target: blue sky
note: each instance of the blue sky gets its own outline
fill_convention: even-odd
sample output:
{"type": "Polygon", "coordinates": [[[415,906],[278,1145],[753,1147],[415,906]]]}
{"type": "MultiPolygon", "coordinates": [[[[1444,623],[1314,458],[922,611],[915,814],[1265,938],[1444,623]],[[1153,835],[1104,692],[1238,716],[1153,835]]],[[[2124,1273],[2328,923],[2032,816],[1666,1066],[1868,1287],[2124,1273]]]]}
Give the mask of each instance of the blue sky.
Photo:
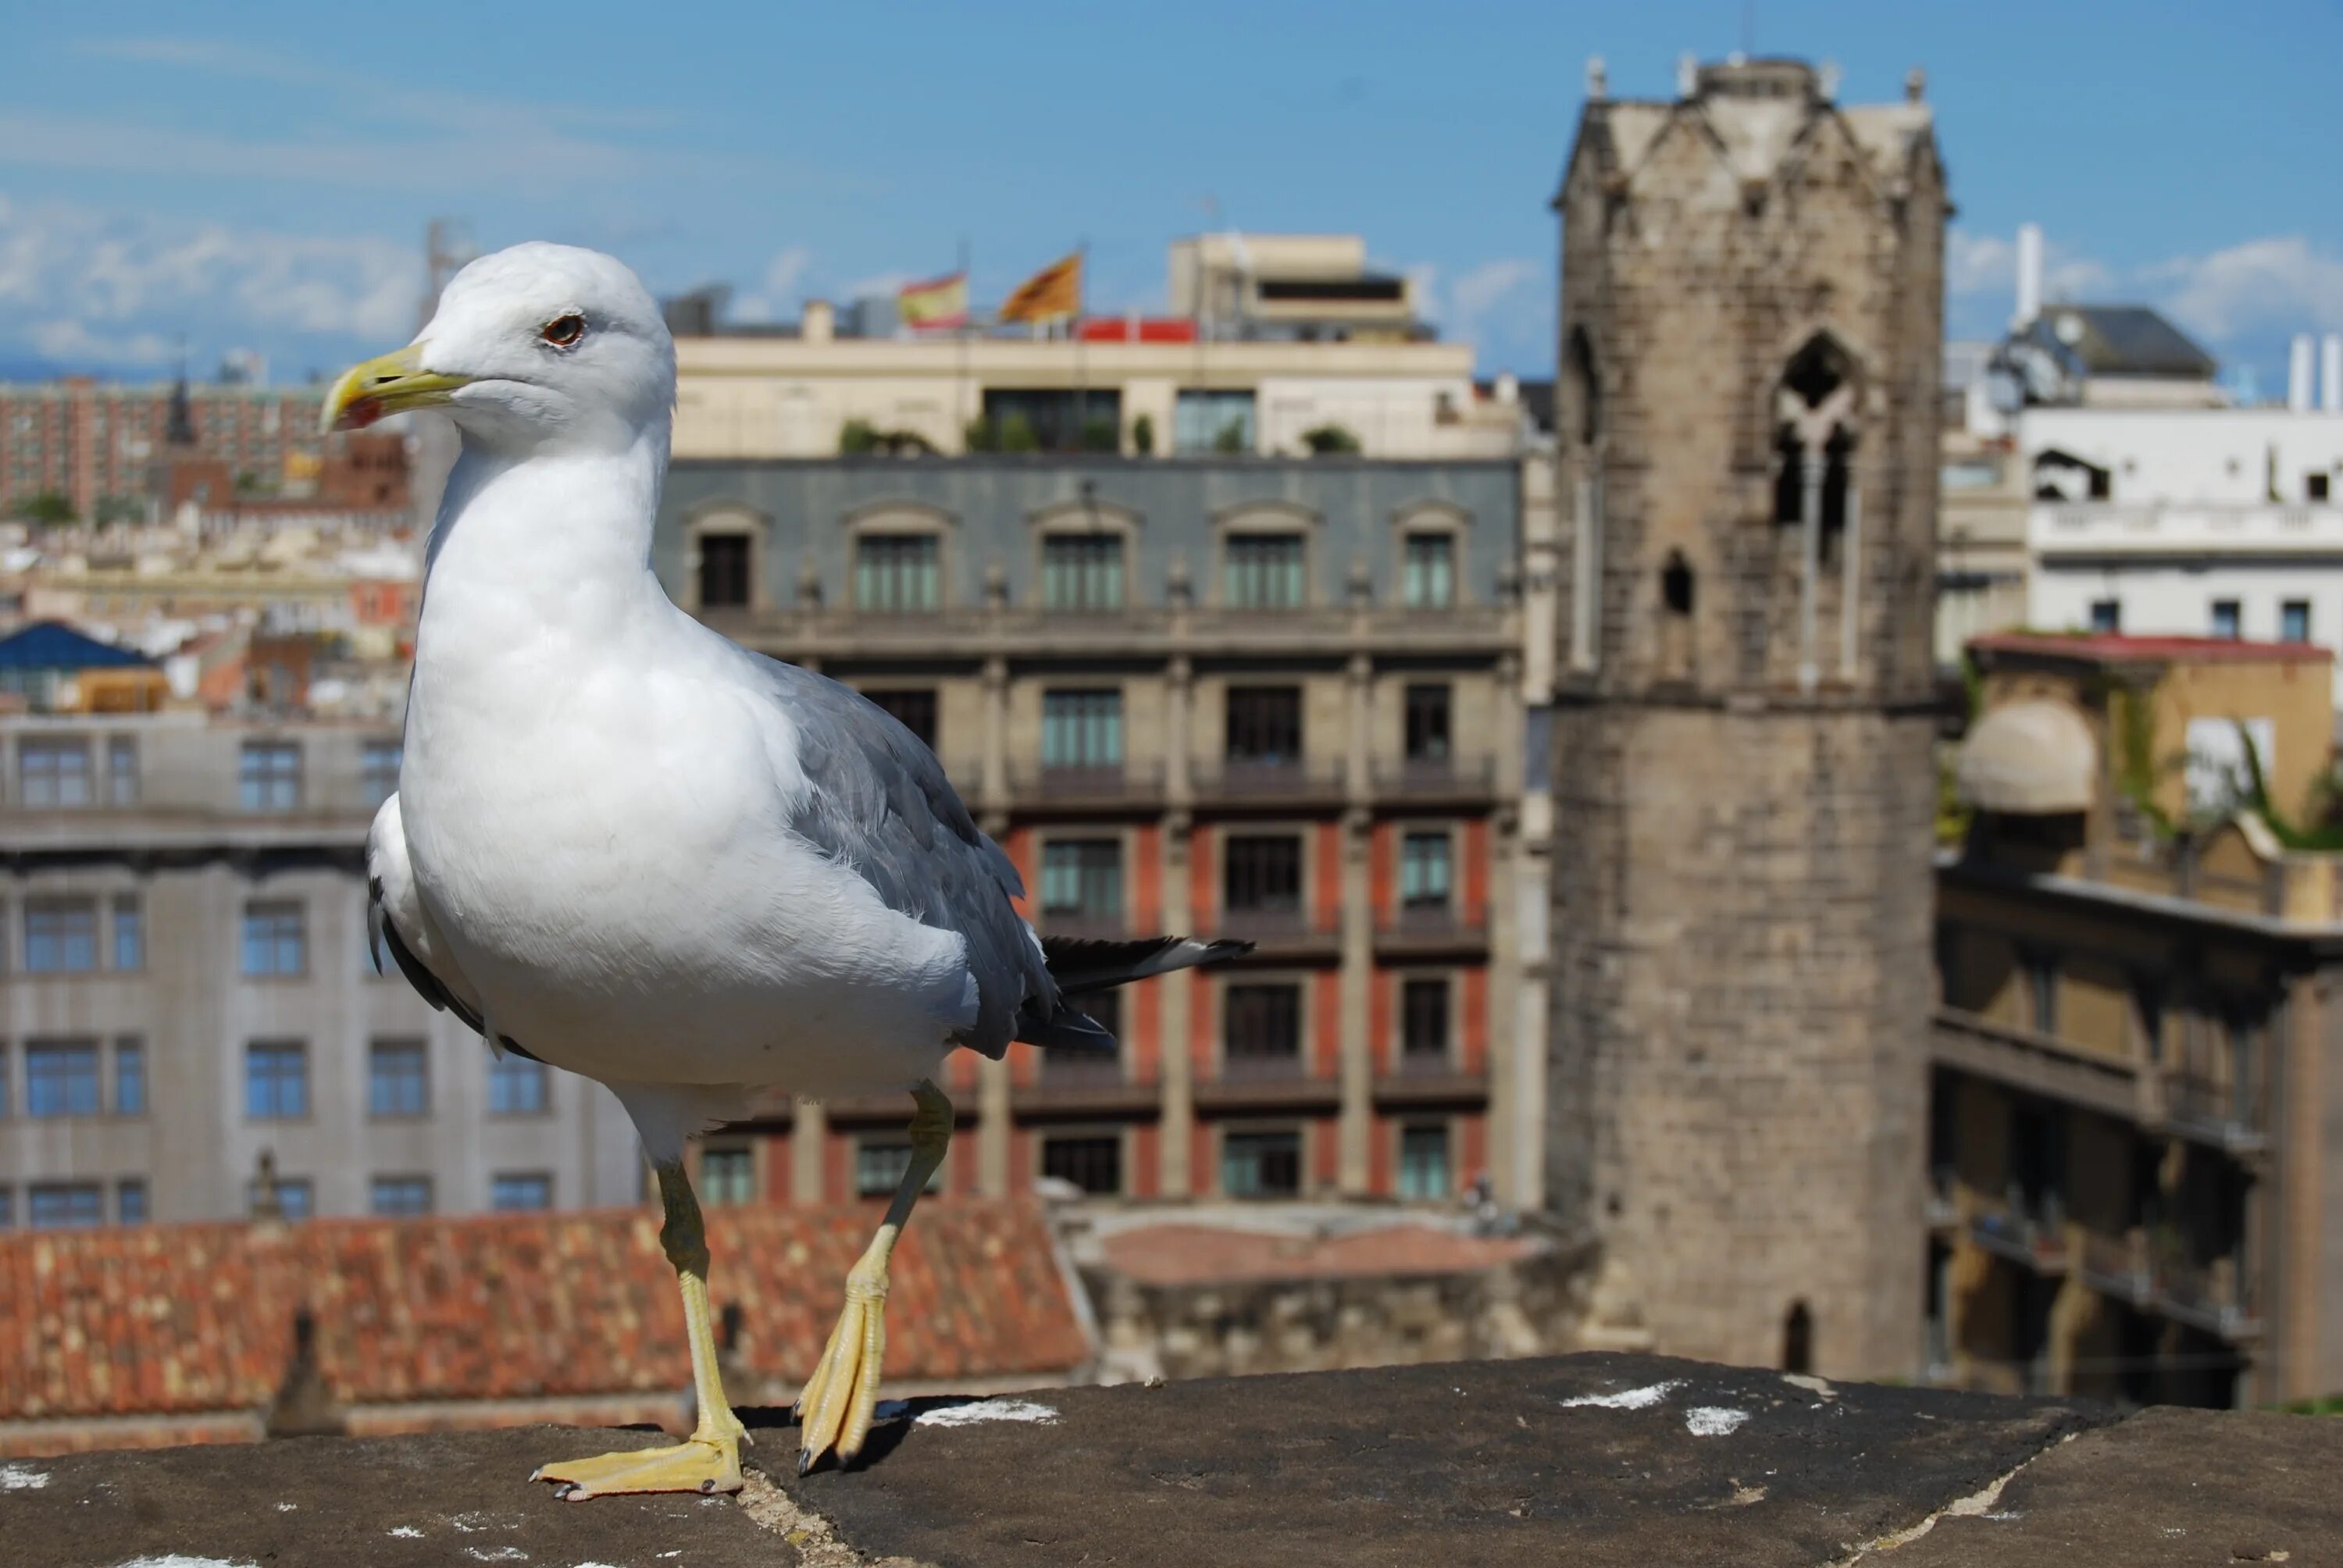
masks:
{"type": "Polygon", "coordinates": [[[1838,62],[1845,102],[1895,98],[1909,66],[1925,66],[1959,209],[1950,246],[1948,325],[1958,335],[1992,332],[2009,311],[2009,234],[2029,216],[2048,228],[2053,296],[2155,302],[2269,390],[2293,329],[2343,329],[2343,10],[2332,5],[1907,5],[1755,3],[1348,5],[317,5],[18,6],[0,63],[0,375],[68,366],[142,377],[167,363],[181,332],[199,370],[238,347],[266,353],[277,379],[297,379],[410,334],[427,218],[465,218],[483,246],[548,236],[617,251],[661,292],[726,279],[749,311],[792,317],[802,298],[948,269],[965,238],[983,300],[1080,240],[1090,244],[1095,307],[1160,305],[1166,240],[1214,221],[1261,229],[1360,231],[1378,261],[1421,274],[1445,331],[1477,343],[1483,368],[1545,374],[1553,357],[1554,186],[1581,103],[1586,56],[1604,55],[1614,95],[1666,95],[1680,53],[1719,55],[1741,44],[1838,62]]]}

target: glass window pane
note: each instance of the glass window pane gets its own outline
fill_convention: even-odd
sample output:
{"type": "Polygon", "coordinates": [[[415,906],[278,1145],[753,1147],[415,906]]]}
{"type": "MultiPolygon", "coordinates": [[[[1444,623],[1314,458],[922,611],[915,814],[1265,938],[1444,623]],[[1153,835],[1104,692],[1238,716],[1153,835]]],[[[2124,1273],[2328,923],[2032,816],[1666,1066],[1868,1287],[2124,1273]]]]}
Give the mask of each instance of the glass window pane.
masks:
{"type": "Polygon", "coordinates": [[[97,969],[96,902],[93,898],[62,898],[27,900],[24,907],[25,934],[25,970],[29,973],[86,973],[97,969]]]}
{"type": "Polygon", "coordinates": [[[420,1117],[428,1111],[428,1091],[426,1048],[421,1040],[375,1041],[369,1049],[368,1113],[377,1118],[420,1117]]]}
{"type": "Polygon", "coordinates": [[[308,1114],[306,1047],[298,1042],[253,1042],[246,1049],[246,1116],[256,1120],[299,1119],[308,1114]]]}
{"type": "Polygon", "coordinates": [[[116,1115],[132,1116],[144,1115],[146,1110],[146,1058],[143,1041],[136,1039],[124,1039],[116,1041],[115,1047],[115,1090],[114,1111],[116,1115]]]}
{"type": "Polygon", "coordinates": [[[33,1184],[28,1194],[28,1221],[35,1230],[89,1227],[103,1223],[103,1189],[96,1182],[49,1183],[33,1184]]]}
{"type": "Polygon", "coordinates": [[[116,1211],[118,1221],[124,1224],[144,1224],[148,1218],[147,1189],[144,1180],[126,1179],[117,1183],[116,1211]]]}
{"type": "Polygon", "coordinates": [[[541,1211],[551,1208],[551,1176],[544,1173],[498,1173],[492,1180],[491,1208],[499,1211],[541,1211]]]}
{"type": "Polygon", "coordinates": [[[144,929],[142,902],[135,896],[120,896],[113,901],[113,967],[116,971],[136,972],[144,970],[144,929]]]}
{"type": "Polygon", "coordinates": [[[755,1197],[754,1150],[739,1146],[714,1146],[704,1149],[697,1191],[702,1201],[715,1206],[751,1202],[755,1197]]]}
{"type": "Polygon", "coordinates": [[[497,1115],[520,1115],[543,1113],[548,1108],[548,1089],[547,1070],[542,1062],[508,1053],[491,1061],[489,1083],[489,1111],[497,1115]]]}
{"type": "Polygon", "coordinates": [[[298,977],[306,972],[306,921],[304,907],[298,902],[277,901],[246,905],[242,928],[242,972],[249,978],[298,977]]]}
{"type": "Polygon", "coordinates": [[[1408,1126],[1402,1129],[1399,1181],[1399,1197],[1411,1200],[1426,1201],[1444,1199],[1451,1194],[1448,1130],[1443,1126],[1408,1126]]]}
{"type": "Polygon", "coordinates": [[[25,1045],[26,1114],[35,1118],[95,1116],[100,1112],[98,1053],[96,1044],[91,1041],[33,1042],[25,1045]]]}
{"type": "Polygon", "coordinates": [[[374,1215],[386,1217],[410,1217],[428,1214],[432,1210],[430,1179],[425,1176],[390,1176],[373,1178],[370,1190],[370,1211],[374,1215]]]}

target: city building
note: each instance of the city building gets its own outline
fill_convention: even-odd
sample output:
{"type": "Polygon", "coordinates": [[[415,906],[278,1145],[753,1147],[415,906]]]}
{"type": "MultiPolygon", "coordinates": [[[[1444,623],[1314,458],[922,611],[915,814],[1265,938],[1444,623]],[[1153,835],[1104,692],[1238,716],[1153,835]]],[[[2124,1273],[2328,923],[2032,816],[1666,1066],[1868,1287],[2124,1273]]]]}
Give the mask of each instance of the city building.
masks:
{"type": "Polygon", "coordinates": [[[2018,627],[2026,623],[2030,558],[2027,538],[2029,498],[2025,468],[2005,420],[1979,400],[1997,344],[1953,340],[1945,346],[1945,391],[1937,547],[1935,658],[1941,669],[1956,667],[1970,639],[1984,633],[2018,627]]]}
{"type": "Polygon", "coordinates": [[[1176,242],[1172,250],[1172,319],[1083,319],[1063,337],[1032,337],[984,333],[848,337],[829,303],[810,302],[795,327],[724,326],[711,292],[669,304],[678,339],[679,390],[673,448],[678,458],[823,457],[838,455],[851,431],[895,447],[950,455],[990,447],[1160,456],[1297,455],[1329,446],[1398,460],[1510,457],[1525,446],[1525,414],[1512,381],[1475,388],[1471,345],[1435,341],[1417,321],[1412,285],[1365,271],[1363,242],[1346,236],[1244,236],[1251,266],[1239,265],[1227,235],[1176,242]]]}
{"type": "Polygon", "coordinates": [[[376,805],[397,786],[397,721],[343,724],[172,711],[140,714],[31,712],[0,718],[0,1227],[234,1219],[246,1213],[264,1155],[273,1161],[278,1203],[288,1216],[438,1213],[636,1202],[641,1191],[639,1153],[624,1111],[601,1087],[515,1056],[496,1060],[465,1026],[430,1009],[397,973],[377,974],[367,940],[363,844],[376,805]]]}
{"type": "MultiPolygon", "coordinates": [[[[1027,912],[1043,932],[1105,936],[1166,930],[1253,939],[1251,958],[1205,973],[1163,976],[1100,1000],[1123,1051],[1107,1061],[1014,1050],[1001,1064],[956,1054],[946,1081],[964,1123],[940,1181],[947,1191],[1019,1191],[1044,1175],[1128,1198],[1352,1196],[1452,1201],[1485,1171],[1504,1201],[1530,1204],[1510,1084],[1543,1061],[1542,1038],[1511,1011],[1519,990],[1522,512],[1542,495],[1519,462],[1202,457],[1180,464],[1099,457],[677,462],[665,489],[653,562],[678,601],[744,645],[820,669],[860,689],[920,734],[1023,874],[1027,912]]],[[[890,1189],[908,1154],[905,1101],[794,1106],[709,1145],[749,1191],[807,1202],[890,1189]]]]}
{"type": "Polygon", "coordinates": [[[1355,235],[1276,235],[1218,232],[1177,240],[1170,246],[1168,297],[1172,316],[1193,320],[1207,335],[1227,338],[1401,342],[1429,337],[1414,280],[1403,274],[1374,271],[1368,264],[1364,239],[1355,235]]]}
{"type": "Polygon", "coordinates": [[[323,387],[277,387],[234,382],[189,386],[183,382],[131,385],[73,377],[46,383],[0,383],[0,516],[18,515],[44,498],[62,499],[71,517],[86,521],[128,520],[146,518],[152,469],[172,442],[175,409],[195,447],[220,465],[231,484],[247,491],[298,494],[315,482],[327,445],[318,427],[323,387]]]}
{"type": "Polygon", "coordinates": [[[1660,1352],[1835,1375],[1909,1375],[1918,1367],[1936,700],[1931,643],[1939,457],[1945,181],[1917,75],[1903,104],[1841,106],[1824,75],[1799,61],[1738,60],[1684,68],[1674,101],[1614,101],[1596,70],[1561,188],[1561,376],[1554,427],[1567,522],[1553,709],[1531,730],[1553,797],[1547,1196],[1561,1222],[1595,1236],[1612,1290],[1631,1288],[1660,1352]]]}
{"type": "Polygon", "coordinates": [[[1974,643],[1982,705],[1960,752],[1958,782],[1975,818],[1963,844],[1939,862],[1936,942],[1941,1002],[1934,1027],[1927,1336],[1936,1375],[1978,1388],[2080,1394],[2138,1403],[2259,1404],[2343,1388],[2343,1236],[2331,1199],[2343,1171],[2343,1078],[2334,1070],[2343,1036],[2343,864],[2324,786],[2332,764],[2329,653],[2316,647],[2195,638],[2009,633],[1974,643]]]}

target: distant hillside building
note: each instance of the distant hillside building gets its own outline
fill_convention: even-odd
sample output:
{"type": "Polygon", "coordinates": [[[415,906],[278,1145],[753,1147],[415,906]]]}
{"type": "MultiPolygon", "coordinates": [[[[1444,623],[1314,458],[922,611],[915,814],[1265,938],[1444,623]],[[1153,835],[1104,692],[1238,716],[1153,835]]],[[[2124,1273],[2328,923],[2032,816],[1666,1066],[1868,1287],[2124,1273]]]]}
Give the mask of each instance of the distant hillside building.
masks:
{"type": "Polygon", "coordinates": [[[1944,175],[1916,77],[1906,103],[1843,107],[1808,65],[1764,59],[1685,68],[1673,102],[1614,101],[1595,76],[1562,186],[1561,378],[1554,419],[1569,526],[1550,749],[1554,816],[1547,1168],[1554,1207],[1600,1238],[1614,1281],[1631,1280],[1660,1351],[1831,1374],[1911,1374],[1918,1368],[1935,708],[1931,630],[1939,449],[1944,175]]]}
{"type": "Polygon", "coordinates": [[[81,519],[144,518],[151,469],[171,444],[175,391],[183,395],[186,434],[195,448],[219,465],[231,487],[242,479],[252,488],[299,490],[314,479],[327,443],[318,427],[323,387],[276,387],[242,384],[115,384],[77,377],[43,383],[0,383],[0,515],[15,514],[41,494],[63,496],[81,519]]]}

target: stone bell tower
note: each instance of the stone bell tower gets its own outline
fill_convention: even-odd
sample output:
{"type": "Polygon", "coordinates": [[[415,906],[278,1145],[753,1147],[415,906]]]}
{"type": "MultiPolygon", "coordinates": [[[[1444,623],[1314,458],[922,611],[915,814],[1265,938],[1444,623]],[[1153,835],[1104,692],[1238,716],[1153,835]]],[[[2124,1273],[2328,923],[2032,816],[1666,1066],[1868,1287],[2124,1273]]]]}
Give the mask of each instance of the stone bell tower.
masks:
{"type": "Polygon", "coordinates": [[[1932,624],[1945,190],[1919,74],[1901,104],[1842,107],[1828,67],[1739,58],[1681,71],[1672,101],[1611,100],[1597,67],[1556,205],[1563,219],[1557,437],[1571,523],[1552,756],[1555,811],[1547,1181],[1554,1207],[1600,1237],[1614,1277],[1630,1281],[1660,1351],[1836,1374],[1911,1374],[1920,1356],[1926,1039],[1931,1000],[1932,624]]]}

